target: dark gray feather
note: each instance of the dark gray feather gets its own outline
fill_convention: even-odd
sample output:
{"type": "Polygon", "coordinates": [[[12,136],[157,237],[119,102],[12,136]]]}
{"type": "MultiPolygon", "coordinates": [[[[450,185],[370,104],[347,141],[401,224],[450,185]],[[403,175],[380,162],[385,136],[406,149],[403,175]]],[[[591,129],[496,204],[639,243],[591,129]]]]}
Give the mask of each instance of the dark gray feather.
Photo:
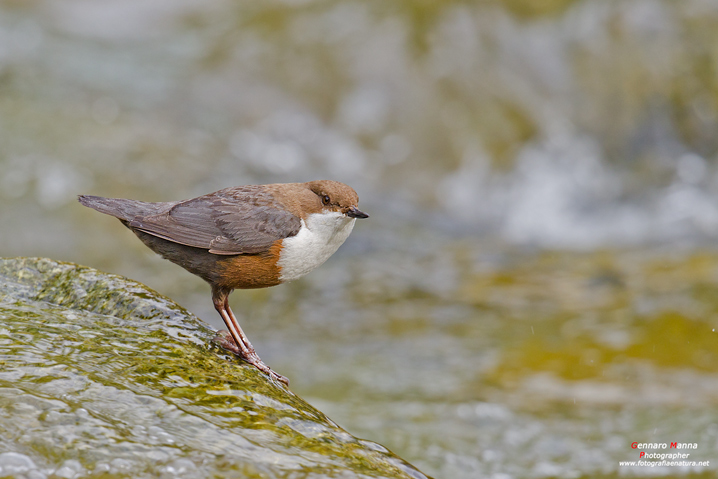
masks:
{"type": "Polygon", "coordinates": [[[177,202],[151,203],[143,202],[135,200],[118,198],[109,198],[87,195],[80,195],[78,198],[79,202],[85,206],[92,208],[98,211],[115,217],[122,220],[131,221],[138,217],[152,215],[156,215],[169,210],[177,202]]]}

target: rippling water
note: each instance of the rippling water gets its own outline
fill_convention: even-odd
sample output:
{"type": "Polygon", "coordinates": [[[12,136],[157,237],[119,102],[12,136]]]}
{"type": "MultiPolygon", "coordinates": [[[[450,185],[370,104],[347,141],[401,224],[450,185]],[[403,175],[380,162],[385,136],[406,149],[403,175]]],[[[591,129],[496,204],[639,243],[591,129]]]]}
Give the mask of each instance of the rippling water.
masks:
{"type": "Polygon", "coordinates": [[[161,201],[180,199],[239,184],[333,178],[353,185],[371,219],[361,223],[334,259],[298,283],[267,290],[235,293],[232,301],[267,364],[293,378],[292,388],[353,433],[379,441],[435,477],[573,477],[577,474],[642,474],[683,476],[707,471],[676,468],[628,471],[617,462],[632,459],[631,441],[680,440],[700,443],[694,457],[707,460],[716,448],[716,308],[717,254],[712,247],[718,226],[717,111],[718,7],[710,0],[590,0],[447,2],[370,2],[29,1],[4,0],[0,10],[0,255],[43,255],[87,264],[141,280],[219,327],[206,285],[153,255],[116,222],[78,207],[74,195],[86,193],[161,201]]]}

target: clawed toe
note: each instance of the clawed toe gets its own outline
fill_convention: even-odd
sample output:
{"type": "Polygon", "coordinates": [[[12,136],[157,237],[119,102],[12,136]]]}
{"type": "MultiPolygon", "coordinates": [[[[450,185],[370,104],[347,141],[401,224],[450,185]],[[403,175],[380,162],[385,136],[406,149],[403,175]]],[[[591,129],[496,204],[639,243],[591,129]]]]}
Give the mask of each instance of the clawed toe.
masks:
{"type": "Polygon", "coordinates": [[[225,330],[221,330],[216,332],[217,333],[213,341],[223,348],[230,351],[239,356],[243,357],[242,351],[239,348],[234,340],[231,336],[229,332],[225,330]]]}
{"type": "Polygon", "coordinates": [[[270,369],[269,374],[270,378],[276,379],[277,380],[287,386],[289,385],[289,379],[277,373],[270,369]]]}
{"type": "Polygon", "coordinates": [[[238,346],[229,332],[225,330],[218,331],[213,341],[225,349],[235,354],[254,366],[261,371],[268,375],[272,380],[276,380],[286,385],[289,385],[289,379],[277,373],[267,366],[252,349],[249,354],[245,354],[238,346]]]}

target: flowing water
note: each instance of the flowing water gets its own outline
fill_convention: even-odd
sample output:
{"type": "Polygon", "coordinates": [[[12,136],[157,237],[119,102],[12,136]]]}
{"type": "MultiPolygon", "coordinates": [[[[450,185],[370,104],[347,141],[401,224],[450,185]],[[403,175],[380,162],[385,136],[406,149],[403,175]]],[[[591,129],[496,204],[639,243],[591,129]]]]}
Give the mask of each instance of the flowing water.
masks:
{"type": "Polygon", "coordinates": [[[232,185],[331,178],[353,185],[371,218],[359,222],[346,244],[324,266],[297,282],[267,290],[234,292],[231,304],[266,363],[292,380],[292,390],[354,435],[379,442],[432,476],[451,479],[561,477],[713,477],[718,447],[718,252],[714,247],[718,222],[718,79],[718,9],[712,0],[403,1],[172,1],[0,0],[0,256],[43,256],[85,264],[136,279],[165,294],[216,327],[221,325],[203,282],[156,257],[117,222],[77,205],[75,195],[84,193],[162,201],[186,198],[232,185]],[[711,466],[638,468],[618,465],[639,458],[633,442],[697,443],[689,458],[711,466]]]}

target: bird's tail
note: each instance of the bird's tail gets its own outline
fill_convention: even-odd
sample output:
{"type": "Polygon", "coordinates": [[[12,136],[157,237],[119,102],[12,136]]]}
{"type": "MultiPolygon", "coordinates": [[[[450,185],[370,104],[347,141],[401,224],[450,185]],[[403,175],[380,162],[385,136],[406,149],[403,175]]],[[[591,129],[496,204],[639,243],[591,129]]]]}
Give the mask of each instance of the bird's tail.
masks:
{"type": "Polygon", "coordinates": [[[161,203],[148,203],[135,200],[116,198],[109,198],[87,195],[79,195],[78,199],[81,204],[101,212],[129,222],[136,218],[158,213],[161,209],[161,203]]]}

